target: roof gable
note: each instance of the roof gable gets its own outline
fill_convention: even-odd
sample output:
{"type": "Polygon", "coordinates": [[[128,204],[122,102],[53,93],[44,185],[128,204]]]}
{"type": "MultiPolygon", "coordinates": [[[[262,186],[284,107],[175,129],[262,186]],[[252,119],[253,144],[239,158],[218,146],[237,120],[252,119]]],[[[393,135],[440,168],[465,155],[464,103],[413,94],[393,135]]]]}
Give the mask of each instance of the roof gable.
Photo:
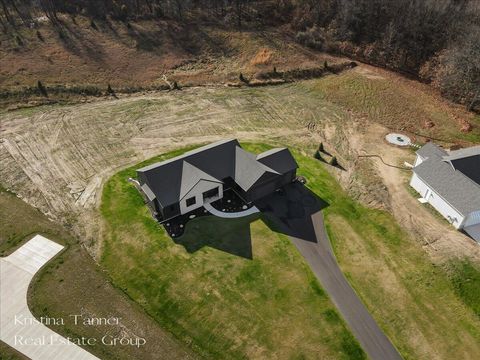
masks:
{"type": "Polygon", "coordinates": [[[236,147],[235,160],[235,167],[234,180],[244,191],[248,191],[265,173],[271,173],[276,175],[280,175],[276,171],[257,161],[255,155],[245,151],[240,147],[236,147]]]}
{"type": "Polygon", "coordinates": [[[435,144],[433,142],[429,142],[426,144],[418,150],[415,153],[424,159],[434,156],[440,157],[448,155],[448,153],[443,149],[439,146],[435,144]]]}
{"type": "Polygon", "coordinates": [[[202,180],[219,183],[222,183],[222,181],[217,179],[203,171],[192,165],[186,161],[183,161],[182,177],[180,190],[179,199],[182,199],[187,194],[202,180]]]}
{"type": "Polygon", "coordinates": [[[455,160],[467,158],[480,156],[480,146],[475,146],[467,148],[451,151],[444,158],[445,161],[453,161],[455,160]]]}

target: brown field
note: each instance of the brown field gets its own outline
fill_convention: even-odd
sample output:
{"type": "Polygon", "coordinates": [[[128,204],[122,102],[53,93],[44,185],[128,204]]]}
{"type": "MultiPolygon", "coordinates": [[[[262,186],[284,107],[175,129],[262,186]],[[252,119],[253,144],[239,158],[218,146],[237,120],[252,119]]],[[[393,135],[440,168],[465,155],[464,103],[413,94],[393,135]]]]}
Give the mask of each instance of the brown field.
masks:
{"type": "Polygon", "coordinates": [[[131,21],[129,29],[124,22],[110,21],[96,23],[97,29],[92,28],[90,20],[78,15],[75,21],[66,16],[61,16],[63,27],[55,28],[48,23],[43,23],[38,30],[44,40],[39,39],[35,29],[21,29],[18,34],[22,39],[23,45],[19,45],[14,36],[0,34],[0,89],[18,89],[24,86],[36,86],[38,79],[48,86],[57,85],[94,85],[106,90],[107,84],[111,84],[113,88],[163,85],[162,75],[166,74],[184,84],[201,84],[237,80],[240,72],[251,76],[262,69],[276,67],[280,70],[320,66],[326,59],[331,63],[338,61],[335,57],[309,50],[296,43],[293,34],[287,30],[273,29],[263,32],[250,32],[228,31],[221,28],[178,24],[171,21],[131,21]]]}

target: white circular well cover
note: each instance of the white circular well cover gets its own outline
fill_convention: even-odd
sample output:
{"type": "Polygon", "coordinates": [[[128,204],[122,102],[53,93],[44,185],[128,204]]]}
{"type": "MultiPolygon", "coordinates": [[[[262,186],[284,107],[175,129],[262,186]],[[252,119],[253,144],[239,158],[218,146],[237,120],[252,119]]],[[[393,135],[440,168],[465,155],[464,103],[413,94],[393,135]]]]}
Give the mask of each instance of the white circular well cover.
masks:
{"type": "Polygon", "coordinates": [[[399,146],[410,146],[411,144],[411,139],[407,136],[402,134],[396,133],[391,133],[386,136],[386,140],[390,143],[399,146]]]}

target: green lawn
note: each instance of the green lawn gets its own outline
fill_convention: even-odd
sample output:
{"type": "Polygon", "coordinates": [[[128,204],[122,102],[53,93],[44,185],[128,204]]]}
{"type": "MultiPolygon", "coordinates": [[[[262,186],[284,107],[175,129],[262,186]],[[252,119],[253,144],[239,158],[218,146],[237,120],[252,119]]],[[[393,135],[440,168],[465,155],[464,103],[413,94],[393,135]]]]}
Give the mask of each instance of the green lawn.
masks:
{"type": "MultiPolygon", "coordinates": [[[[135,175],[133,167],[113,176],[105,186],[101,208],[106,224],[102,262],[112,277],[114,283],[140,304],[162,325],[206,358],[228,359],[257,358],[304,359],[364,359],[364,355],[307,265],[286,236],[273,233],[259,219],[249,219],[254,259],[237,256],[207,246],[189,254],[182,245],[175,244],[151,217],[136,189],[126,179],[135,175]]],[[[204,216],[189,223],[183,241],[192,245],[196,240],[218,244],[221,240],[235,243],[245,233],[246,219],[227,220],[204,216]]],[[[177,155],[181,152],[173,152],[147,162],[177,155]]]]}
{"type": "MultiPolygon", "coordinates": [[[[126,180],[135,174],[134,168],[179,154],[182,150],[161,156],[118,173],[107,182],[103,195],[101,211],[106,223],[102,261],[114,283],[140,304],[162,325],[201,354],[211,358],[360,358],[364,357],[336,311],[304,261],[286,237],[272,232],[259,219],[251,223],[253,261],[207,247],[190,254],[166,236],[165,231],[152,220],[139,194],[126,180]]],[[[342,269],[375,318],[406,359],[474,359],[480,357],[480,321],[459,295],[464,286],[454,286],[444,270],[433,265],[421,247],[404,233],[388,213],[366,208],[350,199],[319,160],[306,157],[295,151],[295,156],[300,166],[300,174],[306,176],[310,188],[330,204],[325,210],[327,228],[342,269]]],[[[210,236],[212,243],[223,237],[233,236],[240,223],[201,217],[190,224],[185,236],[189,241],[210,236]]],[[[246,150],[260,152],[266,149],[265,145],[245,144],[246,150]]]]}
{"type": "Polygon", "coordinates": [[[453,261],[447,264],[447,271],[454,286],[455,291],[458,295],[476,314],[480,319],[480,269],[471,262],[467,260],[462,261],[453,261]]]}
{"type": "Polygon", "coordinates": [[[30,238],[39,233],[64,245],[67,239],[72,238],[63,227],[51,221],[37,209],[32,207],[20,199],[14,194],[0,187],[0,256],[7,256],[23,243],[25,240],[30,238]]]}
{"type": "Polygon", "coordinates": [[[324,210],[327,227],[338,260],[343,271],[374,317],[406,359],[478,359],[480,355],[480,322],[473,310],[478,308],[480,298],[475,296],[478,292],[478,269],[457,267],[455,274],[458,283],[452,282],[453,275],[447,273],[443,267],[435,266],[420,245],[408,236],[396,223],[392,216],[383,211],[369,209],[350,199],[335,181],[316,160],[296,155],[300,165],[300,173],[308,179],[308,186],[331,205],[324,210]]]}

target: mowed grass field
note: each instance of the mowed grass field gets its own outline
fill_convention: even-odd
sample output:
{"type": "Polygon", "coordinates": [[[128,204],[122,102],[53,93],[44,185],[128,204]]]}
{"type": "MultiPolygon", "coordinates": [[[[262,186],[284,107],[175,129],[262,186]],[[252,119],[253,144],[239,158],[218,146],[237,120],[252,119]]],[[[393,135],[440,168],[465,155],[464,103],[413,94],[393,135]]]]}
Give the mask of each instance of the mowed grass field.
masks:
{"type": "MultiPolygon", "coordinates": [[[[208,247],[189,254],[181,245],[176,245],[152,219],[136,189],[127,182],[127,178],[135,175],[135,168],[184,152],[180,150],[155,158],[119,173],[110,179],[104,188],[101,211],[106,223],[102,261],[113,281],[162,325],[202,355],[211,358],[360,358],[364,356],[326,295],[295,248],[285,236],[272,232],[259,219],[251,224],[253,260],[239,257],[208,247]]],[[[446,273],[432,264],[422,249],[397,226],[392,216],[382,211],[368,209],[350,199],[320,162],[295,152],[301,174],[306,176],[310,188],[330,204],[325,210],[327,227],[342,269],[375,318],[406,359],[477,359],[480,355],[480,320],[469,306],[464,303],[446,273]]],[[[202,229],[213,228],[224,236],[228,236],[228,226],[235,230],[235,224],[223,224],[214,218],[199,218],[188,225],[202,229]]],[[[262,145],[246,144],[247,151],[260,152],[269,147],[262,145]]],[[[208,232],[199,230],[199,236],[207,236],[208,232]]]]}

